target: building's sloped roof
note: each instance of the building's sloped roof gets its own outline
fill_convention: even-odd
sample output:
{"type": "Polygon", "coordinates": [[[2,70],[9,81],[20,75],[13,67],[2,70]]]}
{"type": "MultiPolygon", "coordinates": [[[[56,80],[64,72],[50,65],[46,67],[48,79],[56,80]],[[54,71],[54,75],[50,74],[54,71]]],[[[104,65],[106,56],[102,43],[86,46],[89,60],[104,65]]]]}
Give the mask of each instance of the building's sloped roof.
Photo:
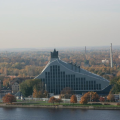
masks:
{"type": "Polygon", "coordinates": [[[100,76],[90,72],[81,68],[80,69],[80,73],[78,68],[78,66],[76,70],[71,68],[71,64],[63,61],[58,58],[56,59],[50,59],[52,60],[48,62],[48,63],[43,70],[40,75],[39,74],[36,78],[40,76],[46,69],[46,68],[52,64],[52,63],[57,62],[61,65],[66,69],[72,72],[73,72],[84,75],[88,76],[101,80],[109,82],[108,80],[100,76]]]}
{"type": "MultiPolygon", "coordinates": [[[[80,69],[80,73],[85,75],[97,78],[97,79],[101,79],[107,81],[105,80],[109,81],[108,80],[96,74],[90,72],[81,68],[80,69]]],[[[71,69],[70,64],[63,61],[59,59],[58,60],[59,62],[66,67],[70,69],[71,69]]],[[[72,71],[77,72],[75,70],[72,71]]]]}

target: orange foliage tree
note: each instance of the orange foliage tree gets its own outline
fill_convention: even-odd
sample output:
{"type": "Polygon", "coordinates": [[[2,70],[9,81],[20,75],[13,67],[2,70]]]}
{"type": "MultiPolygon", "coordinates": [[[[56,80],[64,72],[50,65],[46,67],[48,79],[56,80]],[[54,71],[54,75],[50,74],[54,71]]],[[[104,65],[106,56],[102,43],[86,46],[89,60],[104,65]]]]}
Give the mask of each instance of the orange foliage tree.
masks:
{"type": "Polygon", "coordinates": [[[48,92],[46,91],[44,91],[44,93],[41,91],[39,91],[35,89],[33,91],[33,98],[38,98],[47,97],[48,92]]]}
{"type": "Polygon", "coordinates": [[[110,93],[107,97],[107,100],[110,101],[114,101],[114,95],[110,93]]]}
{"type": "Polygon", "coordinates": [[[82,97],[80,101],[80,104],[87,104],[88,102],[88,100],[84,97],[82,97]]]}
{"type": "Polygon", "coordinates": [[[117,74],[117,76],[120,76],[120,70],[117,74]]]}
{"type": "Polygon", "coordinates": [[[4,78],[3,82],[3,86],[8,87],[9,85],[10,78],[4,78]]]}
{"type": "Polygon", "coordinates": [[[5,95],[2,99],[4,103],[11,103],[12,105],[12,102],[16,102],[16,100],[15,96],[14,96],[9,93],[5,95]]]}
{"type": "Polygon", "coordinates": [[[86,104],[90,101],[98,101],[99,99],[99,95],[95,92],[88,92],[86,93],[81,97],[80,104],[86,104]]]}
{"type": "Polygon", "coordinates": [[[50,97],[49,102],[54,104],[54,103],[56,100],[56,98],[54,97],[50,97]]]}
{"type": "Polygon", "coordinates": [[[72,103],[77,103],[77,97],[74,95],[72,95],[70,101],[72,103]]]}

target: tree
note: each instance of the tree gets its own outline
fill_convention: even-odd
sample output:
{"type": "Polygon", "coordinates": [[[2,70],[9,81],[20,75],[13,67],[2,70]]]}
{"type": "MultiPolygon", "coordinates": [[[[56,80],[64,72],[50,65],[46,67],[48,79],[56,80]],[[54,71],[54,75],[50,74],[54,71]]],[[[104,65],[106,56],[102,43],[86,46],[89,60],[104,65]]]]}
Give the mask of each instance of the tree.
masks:
{"type": "Polygon", "coordinates": [[[27,96],[25,97],[32,95],[34,89],[38,90],[36,91],[41,91],[43,95],[44,89],[44,88],[43,84],[40,79],[29,79],[31,80],[27,80],[21,83],[20,86],[20,91],[22,92],[23,96],[27,96]]]}
{"type": "Polygon", "coordinates": [[[69,99],[70,97],[73,93],[71,89],[72,88],[67,87],[65,88],[61,91],[61,96],[60,94],[61,99],[63,97],[69,99]]]}
{"type": "Polygon", "coordinates": [[[77,103],[77,97],[74,95],[72,95],[70,101],[72,103],[77,103]]]}
{"type": "Polygon", "coordinates": [[[56,100],[56,98],[54,97],[50,97],[49,102],[54,104],[54,103],[56,100]]]}
{"type": "Polygon", "coordinates": [[[15,96],[14,96],[9,93],[5,95],[2,99],[4,103],[11,103],[12,105],[12,102],[16,102],[16,100],[15,96]]]}
{"type": "Polygon", "coordinates": [[[47,97],[47,93],[48,95],[47,91],[41,92],[43,91],[39,91],[34,88],[33,92],[33,96],[34,98],[38,98],[47,97]]]}
{"type": "Polygon", "coordinates": [[[120,75],[120,70],[117,74],[118,78],[120,75]]]}
{"type": "Polygon", "coordinates": [[[60,104],[60,102],[61,102],[63,101],[59,98],[54,101],[60,104]]]}
{"type": "Polygon", "coordinates": [[[112,86],[112,88],[110,92],[113,94],[118,94],[120,91],[120,76],[119,76],[117,77],[116,77],[110,81],[110,83],[112,86]]]}
{"type": "Polygon", "coordinates": [[[84,94],[81,98],[81,99],[80,103],[83,104],[88,103],[90,100],[90,102],[93,101],[98,101],[99,99],[99,95],[95,92],[88,92],[84,94]]]}
{"type": "Polygon", "coordinates": [[[33,91],[33,97],[36,98],[41,98],[42,96],[42,92],[41,91],[37,91],[35,88],[33,91]]]}
{"type": "Polygon", "coordinates": [[[80,101],[80,104],[87,104],[88,102],[88,100],[86,98],[82,97],[80,101]]]}
{"type": "Polygon", "coordinates": [[[9,87],[9,84],[10,78],[4,78],[3,83],[4,88],[5,87],[9,87]]]}
{"type": "Polygon", "coordinates": [[[93,101],[98,101],[99,99],[99,95],[95,92],[90,92],[92,102],[93,101]]]}
{"type": "Polygon", "coordinates": [[[86,64],[89,64],[89,60],[84,60],[85,65],[86,64]]]}
{"type": "Polygon", "coordinates": [[[111,102],[114,101],[114,95],[110,93],[109,94],[107,97],[107,100],[111,102]]]}

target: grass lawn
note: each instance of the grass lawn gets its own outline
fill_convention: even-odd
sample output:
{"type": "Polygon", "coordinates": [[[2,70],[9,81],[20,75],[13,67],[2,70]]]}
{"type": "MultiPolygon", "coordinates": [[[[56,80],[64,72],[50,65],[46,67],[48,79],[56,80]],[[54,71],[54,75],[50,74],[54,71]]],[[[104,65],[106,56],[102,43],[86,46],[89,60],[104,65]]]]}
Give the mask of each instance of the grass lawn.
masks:
{"type": "Polygon", "coordinates": [[[32,101],[34,100],[29,101],[25,101],[17,100],[18,104],[27,105],[33,105],[37,106],[41,105],[45,106],[58,105],[62,105],[68,107],[66,106],[70,106],[73,107],[71,106],[76,107],[87,107],[91,106],[96,107],[120,107],[120,106],[114,105],[101,105],[97,104],[99,105],[93,104],[86,104],[82,105],[84,104],[74,103],[75,104],[69,103],[62,103],[58,104],[60,103],[56,103],[52,104],[54,103],[49,103],[45,101],[32,101]],[[19,104],[19,102],[20,102],[20,103],[19,104]],[[23,102],[23,103],[22,104],[22,102],[23,102]]]}

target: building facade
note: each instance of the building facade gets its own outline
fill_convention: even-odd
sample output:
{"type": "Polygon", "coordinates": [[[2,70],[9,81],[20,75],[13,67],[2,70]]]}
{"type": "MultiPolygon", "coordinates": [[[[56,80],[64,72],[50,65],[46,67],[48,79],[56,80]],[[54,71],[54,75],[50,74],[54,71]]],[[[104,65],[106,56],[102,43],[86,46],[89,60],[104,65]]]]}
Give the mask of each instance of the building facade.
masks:
{"type": "Polygon", "coordinates": [[[14,82],[12,85],[12,93],[14,94],[18,92],[19,90],[19,83],[18,82],[14,82]]]}
{"type": "Polygon", "coordinates": [[[54,50],[55,51],[51,52],[51,58],[47,65],[46,66],[41,73],[41,74],[34,78],[36,79],[40,79],[44,82],[46,90],[50,93],[59,94],[60,94],[61,90],[64,90],[62,89],[68,87],[70,88],[77,94],[81,94],[90,91],[95,91],[101,94],[108,93],[110,89],[109,82],[108,80],[102,77],[85,70],[81,68],[75,64],[71,63],[67,63],[61,60],[60,59],[58,56],[58,51],[54,50]]]}

